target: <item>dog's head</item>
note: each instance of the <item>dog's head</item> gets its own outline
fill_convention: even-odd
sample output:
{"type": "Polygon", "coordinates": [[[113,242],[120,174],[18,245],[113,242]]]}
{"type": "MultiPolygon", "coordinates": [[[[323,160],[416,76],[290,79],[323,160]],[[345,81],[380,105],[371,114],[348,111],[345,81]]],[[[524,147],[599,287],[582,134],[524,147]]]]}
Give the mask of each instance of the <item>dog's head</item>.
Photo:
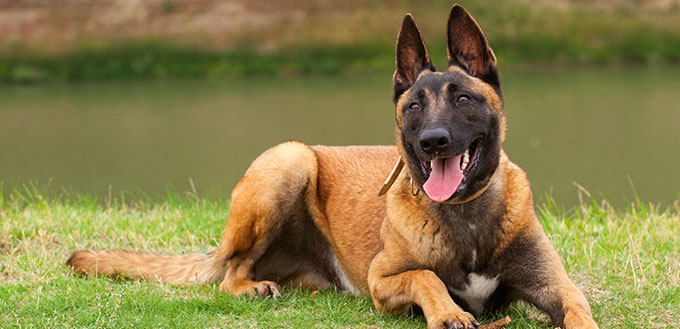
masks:
{"type": "Polygon", "coordinates": [[[422,188],[430,199],[437,202],[459,202],[468,199],[486,187],[499,164],[501,145],[504,138],[505,122],[502,97],[495,56],[482,30],[472,16],[461,6],[453,5],[447,25],[448,70],[437,72],[430,58],[418,27],[410,14],[405,17],[398,37],[396,49],[396,71],[393,78],[397,126],[397,146],[407,165],[414,184],[422,188]]]}

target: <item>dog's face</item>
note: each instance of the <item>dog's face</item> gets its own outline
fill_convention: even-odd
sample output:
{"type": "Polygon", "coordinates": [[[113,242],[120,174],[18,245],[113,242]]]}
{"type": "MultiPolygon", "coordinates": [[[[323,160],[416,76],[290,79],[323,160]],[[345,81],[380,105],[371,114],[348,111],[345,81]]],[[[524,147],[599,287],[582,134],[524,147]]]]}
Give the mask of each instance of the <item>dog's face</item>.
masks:
{"type": "Polygon", "coordinates": [[[397,145],[407,164],[414,183],[421,187],[430,199],[437,202],[461,202],[474,195],[488,184],[499,163],[501,144],[504,137],[505,121],[503,111],[503,101],[496,66],[495,56],[477,23],[464,8],[456,5],[452,8],[447,27],[448,71],[437,73],[413,18],[410,14],[405,17],[398,38],[396,50],[396,71],[394,77],[394,101],[396,105],[397,133],[397,145]]]}

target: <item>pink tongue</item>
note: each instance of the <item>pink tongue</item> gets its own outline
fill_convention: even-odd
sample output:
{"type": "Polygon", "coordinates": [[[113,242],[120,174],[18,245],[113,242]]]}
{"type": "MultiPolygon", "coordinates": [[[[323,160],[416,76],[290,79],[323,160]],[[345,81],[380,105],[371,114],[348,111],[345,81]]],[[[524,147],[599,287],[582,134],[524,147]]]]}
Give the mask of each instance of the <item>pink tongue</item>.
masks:
{"type": "Polygon", "coordinates": [[[463,176],[463,172],[460,168],[460,162],[462,154],[451,158],[432,160],[432,170],[429,177],[423,186],[423,188],[427,195],[434,201],[439,202],[443,202],[449,199],[454,194],[462,180],[463,176]]]}

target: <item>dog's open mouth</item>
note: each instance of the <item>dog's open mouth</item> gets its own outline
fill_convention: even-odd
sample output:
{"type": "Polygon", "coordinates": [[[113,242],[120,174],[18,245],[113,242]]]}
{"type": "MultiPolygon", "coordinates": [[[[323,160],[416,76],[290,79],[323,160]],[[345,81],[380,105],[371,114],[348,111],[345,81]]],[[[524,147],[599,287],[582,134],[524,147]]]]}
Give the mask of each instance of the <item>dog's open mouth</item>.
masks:
{"type": "Polygon", "coordinates": [[[426,181],[423,185],[423,188],[428,197],[437,202],[443,202],[448,200],[458,191],[464,189],[466,177],[474,170],[479,162],[479,155],[481,154],[482,138],[480,137],[471,143],[464,153],[450,157],[435,158],[421,163],[423,174],[426,181]]]}

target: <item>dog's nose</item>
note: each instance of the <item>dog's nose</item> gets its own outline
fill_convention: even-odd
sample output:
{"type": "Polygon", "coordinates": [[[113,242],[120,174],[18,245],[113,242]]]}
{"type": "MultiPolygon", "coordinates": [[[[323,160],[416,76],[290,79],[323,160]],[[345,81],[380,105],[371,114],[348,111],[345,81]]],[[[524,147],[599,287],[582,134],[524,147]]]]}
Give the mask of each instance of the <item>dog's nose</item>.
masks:
{"type": "Polygon", "coordinates": [[[449,145],[451,141],[450,134],[444,129],[440,128],[436,128],[423,131],[420,136],[420,145],[423,151],[429,154],[433,154],[445,150],[449,145]]]}

